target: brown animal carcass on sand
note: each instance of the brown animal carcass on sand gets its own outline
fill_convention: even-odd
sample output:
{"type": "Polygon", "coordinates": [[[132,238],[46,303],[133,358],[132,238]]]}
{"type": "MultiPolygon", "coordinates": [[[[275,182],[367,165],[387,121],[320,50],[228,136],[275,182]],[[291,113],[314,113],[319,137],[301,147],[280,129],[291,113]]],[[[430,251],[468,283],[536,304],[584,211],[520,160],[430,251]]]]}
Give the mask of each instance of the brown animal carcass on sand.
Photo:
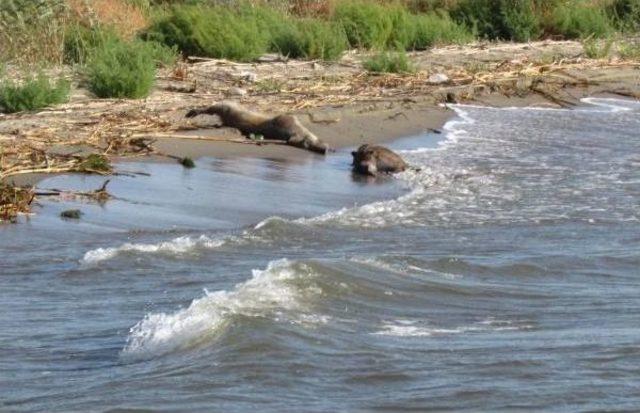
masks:
{"type": "Polygon", "coordinates": [[[252,134],[261,135],[266,139],[283,140],[289,145],[319,153],[326,154],[331,148],[301,124],[295,116],[286,114],[270,117],[260,113],[249,111],[232,102],[222,102],[209,106],[190,110],[185,116],[189,118],[203,114],[216,115],[220,118],[223,127],[237,128],[243,135],[248,136],[252,134]]]}

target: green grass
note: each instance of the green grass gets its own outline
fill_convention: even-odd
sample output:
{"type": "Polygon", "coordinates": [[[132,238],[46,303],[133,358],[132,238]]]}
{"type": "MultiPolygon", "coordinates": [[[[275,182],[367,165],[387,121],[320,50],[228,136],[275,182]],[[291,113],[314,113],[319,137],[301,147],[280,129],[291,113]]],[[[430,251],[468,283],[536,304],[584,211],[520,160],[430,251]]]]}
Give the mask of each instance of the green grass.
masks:
{"type": "Polygon", "coordinates": [[[95,95],[101,98],[142,98],[148,96],[155,81],[156,66],[155,61],[156,51],[146,43],[141,41],[126,42],[121,40],[110,39],[96,50],[92,51],[85,69],[89,88],[95,95]]]}
{"type": "Polygon", "coordinates": [[[348,43],[346,35],[342,27],[337,24],[314,19],[302,19],[292,24],[288,25],[285,30],[281,30],[275,34],[272,40],[272,50],[276,51],[286,56],[293,58],[320,59],[328,61],[338,59],[348,47],[348,43]]]}
{"type": "MultiPolygon", "coordinates": [[[[285,0],[258,1],[254,0],[126,0],[140,8],[151,21],[139,38],[152,43],[150,47],[157,65],[172,65],[178,57],[177,53],[242,61],[254,61],[264,53],[278,52],[293,58],[335,60],[348,48],[371,50],[423,50],[436,45],[466,43],[476,39],[505,40],[522,42],[552,37],[570,39],[605,39],[618,32],[628,35],[640,31],[640,0],[337,0],[322,13],[313,14],[313,5],[309,6],[310,13],[305,13],[303,0],[285,0]]],[[[113,37],[120,38],[118,27],[106,28],[94,25],[90,28],[77,21],[65,6],[66,0],[1,0],[0,5],[0,61],[16,63],[61,63],[86,65],[95,52],[107,48],[113,37]]]]}
{"type": "Polygon", "coordinates": [[[376,54],[363,62],[363,65],[366,70],[373,73],[411,73],[415,72],[415,67],[407,55],[405,51],[400,51],[392,52],[384,51],[376,54]]]}
{"type": "Polygon", "coordinates": [[[585,38],[590,36],[598,38],[602,38],[611,35],[614,30],[610,19],[602,8],[590,7],[585,4],[578,2],[563,4],[554,10],[551,22],[552,26],[549,31],[559,34],[568,39],[576,39],[585,38]]]}
{"type": "Polygon", "coordinates": [[[37,63],[58,64],[63,60],[60,45],[64,37],[65,15],[65,7],[64,0],[1,0],[0,5],[0,60],[23,64],[32,65],[37,63]]]}
{"type": "Polygon", "coordinates": [[[143,44],[145,44],[151,54],[156,66],[161,67],[170,67],[175,66],[179,58],[179,54],[178,50],[176,46],[171,47],[156,41],[147,41],[143,44]]]}
{"type": "Polygon", "coordinates": [[[355,48],[363,48],[367,49],[376,48],[381,48],[387,45],[393,29],[393,21],[389,12],[388,8],[378,4],[364,1],[352,0],[346,0],[338,3],[336,7],[334,18],[344,29],[350,45],[355,48]]]}
{"type": "Polygon", "coordinates": [[[107,157],[101,154],[90,154],[85,158],[81,161],[77,168],[78,172],[85,172],[89,173],[96,172],[110,172],[112,169],[111,163],[107,157]]]}
{"type": "Polygon", "coordinates": [[[293,58],[333,60],[340,56],[346,47],[373,50],[423,50],[435,45],[468,43],[475,38],[509,40],[523,42],[551,36],[582,39],[591,36],[602,39],[608,36],[618,27],[631,27],[634,22],[640,24],[640,0],[418,0],[386,3],[367,0],[345,0],[336,2],[333,14],[318,18],[302,18],[285,14],[287,1],[275,2],[273,8],[262,6],[249,6],[243,2],[223,6],[214,1],[196,0],[197,5],[186,2],[177,2],[163,12],[148,31],[146,37],[178,48],[182,53],[243,61],[250,61],[269,51],[276,51],[293,58]]]}
{"type": "Polygon", "coordinates": [[[446,12],[413,14],[398,4],[384,5],[356,0],[343,2],[338,5],[334,17],[335,21],[343,26],[351,47],[370,49],[382,49],[393,50],[399,48],[407,50],[423,50],[438,44],[464,43],[472,40],[473,36],[470,30],[463,25],[453,21],[446,12]]]}
{"type": "Polygon", "coordinates": [[[629,32],[637,32],[640,28],[640,0],[611,0],[610,4],[607,6],[606,10],[608,15],[618,30],[629,32]]]}
{"type": "Polygon", "coordinates": [[[541,16],[535,13],[535,5],[533,0],[501,0],[501,13],[504,35],[507,38],[519,42],[524,42],[537,39],[542,33],[542,27],[541,16]]]}
{"type": "Polygon", "coordinates": [[[583,48],[586,56],[591,59],[603,59],[609,57],[611,54],[612,48],[614,43],[614,39],[612,38],[605,39],[601,41],[593,37],[587,37],[582,42],[583,48]]]}
{"type": "Polygon", "coordinates": [[[70,84],[67,80],[60,78],[53,83],[48,76],[41,73],[34,77],[27,78],[24,82],[20,83],[7,80],[0,81],[0,111],[7,113],[12,113],[24,111],[30,111],[43,108],[52,105],[67,102],[69,98],[70,84]]]}
{"type": "Polygon", "coordinates": [[[91,52],[99,48],[103,47],[105,43],[113,41],[120,41],[119,37],[113,30],[102,28],[98,26],[88,28],[79,24],[72,24],[66,28],[64,44],[64,61],[68,64],[85,64],[91,52]]]}
{"type": "Polygon", "coordinates": [[[501,7],[500,0],[461,0],[449,11],[453,18],[460,23],[464,24],[475,32],[478,37],[492,39],[499,39],[505,36],[501,19],[501,7]]]}
{"type": "Polygon", "coordinates": [[[384,45],[388,48],[394,48],[413,49],[413,45],[416,37],[417,22],[416,17],[398,4],[392,4],[385,9],[391,23],[391,30],[385,40],[384,45]]]}
{"type": "Polygon", "coordinates": [[[483,72],[487,72],[491,71],[491,67],[488,63],[474,60],[464,64],[464,67],[466,71],[472,74],[475,74],[483,72]]]}
{"type": "Polygon", "coordinates": [[[277,93],[281,91],[284,87],[286,85],[286,81],[273,78],[266,78],[255,83],[255,90],[259,93],[277,93]]]}
{"type": "Polygon", "coordinates": [[[168,13],[156,20],[145,34],[146,39],[158,41],[171,47],[175,47],[186,55],[194,55],[217,58],[225,58],[240,61],[252,61],[268,50],[271,34],[269,30],[265,30],[265,25],[260,24],[255,14],[247,13],[241,13],[231,8],[218,6],[212,7],[188,6],[173,6],[168,13]]]}
{"type": "Polygon", "coordinates": [[[628,41],[626,42],[621,42],[618,46],[618,53],[620,57],[626,60],[631,60],[640,61],[640,41],[628,41]]]}
{"type": "Polygon", "coordinates": [[[451,44],[463,44],[472,41],[474,37],[470,30],[464,26],[455,22],[446,14],[434,14],[412,15],[414,28],[414,36],[413,40],[407,49],[420,50],[424,50],[436,45],[451,44]]]}
{"type": "Polygon", "coordinates": [[[542,33],[542,27],[541,16],[535,11],[538,9],[536,0],[461,0],[450,10],[455,19],[473,29],[480,38],[522,41],[537,39],[542,33]]]}

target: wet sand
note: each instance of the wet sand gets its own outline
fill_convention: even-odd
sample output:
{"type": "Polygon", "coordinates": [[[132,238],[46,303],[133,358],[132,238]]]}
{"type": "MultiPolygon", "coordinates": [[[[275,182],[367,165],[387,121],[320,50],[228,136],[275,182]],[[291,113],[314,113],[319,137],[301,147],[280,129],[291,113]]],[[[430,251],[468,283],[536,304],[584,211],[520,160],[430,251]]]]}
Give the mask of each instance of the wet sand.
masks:
{"type": "MultiPolygon", "coordinates": [[[[409,108],[396,108],[375,110],[359,107],[317,110],[313,112],[314,119],[330,120],[332,123],[313,123],[307,114],[297,115],[305,126],[335,149],[358,146],[365,143],[383,143],[403,137],[417,135],[441,128],[454,113],[445,107],[423,105],[409,108]]],[[[217,157],[237,157],[248,156],[266,158],[318,158],[322,156],[292,146],[266,144],[262,145],[240,144],[232,142],[217,142],[167,138],[161,138],[154,144],[159,150],[176,156],[197,158],[202,156],[217,157]]],[[[242,139],[241,135],[235,130],[204,129],[189,132],[185,135],[225,137],[242,139]]],[[[200,121],[204,125],[208,122],[215,123],[215,117],[202,116],[200,121]]]]}

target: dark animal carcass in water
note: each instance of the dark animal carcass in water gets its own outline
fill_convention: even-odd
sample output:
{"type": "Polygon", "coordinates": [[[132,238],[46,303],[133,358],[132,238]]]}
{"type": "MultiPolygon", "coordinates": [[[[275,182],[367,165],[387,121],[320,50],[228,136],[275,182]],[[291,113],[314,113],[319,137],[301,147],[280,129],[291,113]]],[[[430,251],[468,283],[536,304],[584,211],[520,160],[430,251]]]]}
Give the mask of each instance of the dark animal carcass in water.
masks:
{"type": "Polygon", "coordinates": [[[375,176],[382,173],[395,173],[407,170],[407,164],[399,155],[387,148],[381,146],[365,144],[359,147],[357,151],[352,151],[353,161],[353,170],[358,173],[368,175],[375,176]]]}

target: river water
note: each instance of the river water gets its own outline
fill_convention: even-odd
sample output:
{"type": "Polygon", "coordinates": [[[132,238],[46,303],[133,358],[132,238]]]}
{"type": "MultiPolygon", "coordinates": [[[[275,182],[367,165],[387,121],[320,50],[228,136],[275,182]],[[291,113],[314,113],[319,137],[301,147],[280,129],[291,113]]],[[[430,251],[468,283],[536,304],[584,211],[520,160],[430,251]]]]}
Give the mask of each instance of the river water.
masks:
{"type": "MultiPolygon", "coordinates": [[[[115,177],[108,189],[118,197],[102,206],[73,199],[43,201],[38,213],[18,225],[0,226],[0,411],[71,411],[380,412],[445,410],[492,411],[637,411],[640,403],[640,102],[589,98],[576,110],[456,107],[457,117],[446,125],[442,135],[426,134],[392,143],[419,170],[376,181],[350,175],[348,151],[302,163],[273,159],[199,159],[197,169],[185,170],[172,164],[126,163],[120,169],[149,172],[151,176],[115,177]],[[59,211],[79,207],[85,213],[80,221],[62,221],[59,211]]],[[[103,177],[61,176],[42,181],[40,188],[97,188],[103,177]]]]}

